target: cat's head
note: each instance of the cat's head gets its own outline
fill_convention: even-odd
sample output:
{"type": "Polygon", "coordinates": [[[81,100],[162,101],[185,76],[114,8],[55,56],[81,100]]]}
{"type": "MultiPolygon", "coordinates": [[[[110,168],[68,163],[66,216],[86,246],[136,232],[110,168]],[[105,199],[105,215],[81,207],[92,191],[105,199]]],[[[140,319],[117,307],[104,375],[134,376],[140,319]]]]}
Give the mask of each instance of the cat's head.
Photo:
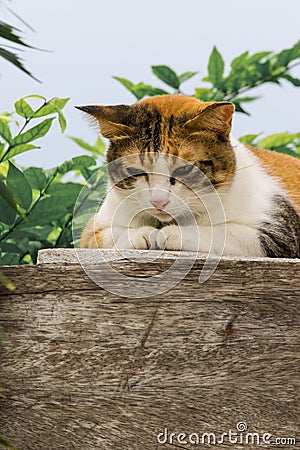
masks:
{"type": "Polygon", "coordinates": [[[163,222],[168,222],[182,213],[182,200],[194,212],[200,213],[199,194],[207,192],[208,184],[218,191],[226,190],[233,180],[235,169],[235,158],[229,137],[234,106],[226,102],[203,102],[191,97],[179,95],[165,95],[148,98],[131,105],[102,106],[98,105],[77,107],[88,113],[98,121],[102,135],[111,141],[107,154],[108,170],[111,181],[120,195],[133,197],[147,213],[163,222]],[[197,191],[198,201],[194,198],[197,191]]]}

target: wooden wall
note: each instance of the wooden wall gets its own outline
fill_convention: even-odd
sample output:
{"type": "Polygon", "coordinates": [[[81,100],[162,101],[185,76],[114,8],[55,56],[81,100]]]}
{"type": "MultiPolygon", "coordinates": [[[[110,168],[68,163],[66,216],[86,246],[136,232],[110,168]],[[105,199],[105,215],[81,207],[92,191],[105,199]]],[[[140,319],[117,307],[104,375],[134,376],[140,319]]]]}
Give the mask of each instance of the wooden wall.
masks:
{"type": "MultiPolygon", "coordinates": [[[[245,259],[223,258],[211,278],[201,286],[197,281],[204,260],[198,257],[187,276],[171,290],[149,298],[135,298],[121,297],[106,291],[94,284],[76,261],[71,251],[41,258],[42,263],[35,266],[8,267],[2,270],[17,286],[12,293],[0,286],[0,323],[5,335],[1,343],[0,386],[7,399],[0,400],[0,434],[5,435],[18,450],[133,450],[223,448],[229,449],[300,448],[300,260],[245,259]],[[276,446],[227,442],[209,446],[196,445],[196,438],[204,433],[215,433],[218,438],[230,430],[238,432],[238,439],[243,440],[248,433],[272,434],[272,438],[297,438],[296,444],[288,445],[277,442],[276,446]],[[241,421],[249,427],[243,435],[237,431],[241,421]],[[173,444],[163,444],[165,428],[173,444]]],[[[120,272],[142,278],[170,266],[173,256],[166,254],[158,261],[140,264],[138,257],[134,262],[114,255],[113,267],[120,272]]],[[[106,277],[107,265],[90,263],[94,272],[106,277]]]]}

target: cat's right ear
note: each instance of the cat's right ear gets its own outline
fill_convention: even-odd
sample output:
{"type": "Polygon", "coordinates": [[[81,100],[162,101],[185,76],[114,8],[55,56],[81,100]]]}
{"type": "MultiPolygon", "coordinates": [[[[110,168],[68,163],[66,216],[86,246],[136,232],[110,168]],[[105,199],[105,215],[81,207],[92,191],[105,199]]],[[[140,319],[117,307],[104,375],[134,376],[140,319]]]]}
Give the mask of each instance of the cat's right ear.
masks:
{"type": "Polygon", "coordinates": [[[86,106],[76,106],[75,108],[87,113],[97,121],[99,125],[101,134],[105,137],[111,140],[123,137],[130,137],[135,129],[127,125],[128,120],[130,113],[130,105],[115,105],[111,106],[93,105],[88,105],[86,106]]]}

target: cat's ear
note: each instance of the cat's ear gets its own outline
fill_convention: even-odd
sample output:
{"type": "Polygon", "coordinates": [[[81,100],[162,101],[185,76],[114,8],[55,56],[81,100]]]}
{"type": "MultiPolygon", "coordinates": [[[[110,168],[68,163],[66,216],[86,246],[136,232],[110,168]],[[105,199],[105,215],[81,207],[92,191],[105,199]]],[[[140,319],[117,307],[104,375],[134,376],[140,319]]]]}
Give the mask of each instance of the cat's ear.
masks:
{"type": "Polygon", "coordinates": [[[207,103],[207,106],[200,111],[196,116],[189,120],[184,124],[185,128],[192,132],[196,132],[200,129],[207,128],[223,133],[227,136],[231,130],[232,120],[233,114],[235,109],[233,103],[227,102],[215,102],[213,103],[207,103]]]}
{"type": "Polygon", "coordinates": [[[88,105],[86,106],[76,106],[76,108],[87,113],[95,119],[96,119],[99,125],[101,134],[105,137],[112,140],[115,138],[128,137],[133,133],[134,130],[135,129],[125,124],[128,119],[130,112],[130,105],[115,105],[111,106],[93,105],[88,105]]]}

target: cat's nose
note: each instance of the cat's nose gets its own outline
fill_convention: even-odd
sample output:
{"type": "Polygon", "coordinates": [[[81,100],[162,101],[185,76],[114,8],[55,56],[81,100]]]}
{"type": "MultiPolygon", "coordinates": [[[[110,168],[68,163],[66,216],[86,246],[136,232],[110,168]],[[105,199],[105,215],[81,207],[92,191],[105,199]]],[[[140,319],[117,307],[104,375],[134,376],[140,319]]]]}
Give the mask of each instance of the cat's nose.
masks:
{"type": "Polygon", "coordinates": [[[151,200],[152,205],[156,207],[155,208],[159,210],[163,210],[167,205],[169,202],[169,200],[163,201],[159,200],[161,201],[155,201],[151,200]]]}
{"type": "Polygon", "coordinates": [[[163,210],[166,207],[170,200],[169,192],[165,190],[156,189],[152,189],[150,199],[151,202],[154,207],[159,210],[163,210]]]}

